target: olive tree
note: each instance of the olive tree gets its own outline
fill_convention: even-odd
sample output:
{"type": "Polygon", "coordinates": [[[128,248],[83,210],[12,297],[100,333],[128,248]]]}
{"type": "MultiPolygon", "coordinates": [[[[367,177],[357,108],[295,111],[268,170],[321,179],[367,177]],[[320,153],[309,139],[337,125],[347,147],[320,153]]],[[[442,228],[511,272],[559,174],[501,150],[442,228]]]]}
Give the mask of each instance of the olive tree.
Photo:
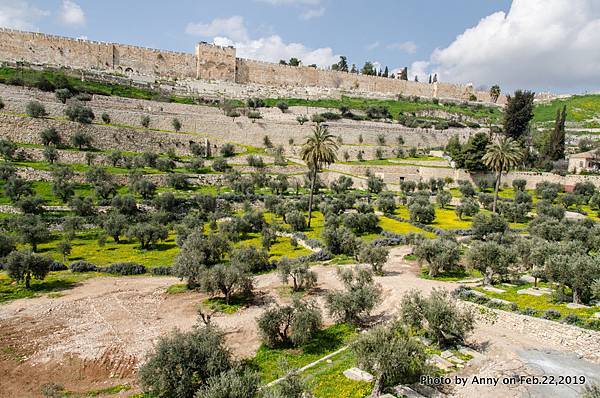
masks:
{"type": "Polygon", "coordinates": [[[452,199],[452,196],[450,192],[443,190],[442,190],[437,193],[436,198],[436,202],[442,209],[446,208],[447,205],[449,205],[452,199]]]}
{"type": "Polygon", "coordinates": [[[310,289],[316,285],[317,279],[317,274],[313,271],[310,268],[307,264],[299,262],[293,262],[284,257],[278,263],[277,268],[281,281],[286,284],[287,284],[291,278],[292,284],[292,288],[294,292],[310,289]]]}
{"type": "Polygon", "coordinates": [[[466,257],[467,264],[471,267],[482,272],[484,279],[484,285],[492,285],[494,274],[503,277],[508,274],[509,269],[517,260],[515,251],[494,241],[476,241],[471,246],[467,252],[466,257]]]}
{"type": "Polygon", "coordinates": [[[322,317],[320,309],[315,303],[302,301],[295,297],[291,305],[285,306],[276,306],[269,309],[262,314],[257,320],[257,324],[263,343],[270,347],[285,346],[287,345],[300,346],[308,342],[322,326],[322,317]]]}
{"type": "Polygon", "coordinates": [[[476,201],[470,198],[463,198],[460,204],[456,207],[455,211],[461,221],[463,216],[472,217],[477,214],[480,210],[480,208],[476,201]]]}
{"type": "Polygon", "coordinates": [[[25,244],[29,244],[35,253],[37,250],[37,245],[45,241],[50,237],[50,233],[46,225],[38,215],[26,214],[13,218],[9,224],[11,228],[17,235],[19,242],[25,244]]]}
{"type": "Polygon", "coordinates": [[[256,372],[242,367],[236,367],[209,378],[205,385],[200,388],[195,395],[195,398],[255,398],[259,396],[260,378],[256,372]]]}
{"type": "Polygon", "coordinates": [[[214,295],[220,292],[224,297],[225,303],[229,305],[231,301],[231,297],[236,294],[240,294],[246,296],[251,296],[253,287],[253,280],[246,269],[238,264],[218,264],[212,267],[207,267],[200,275],[199,281],[200,283],[200,289],[209,294],[214,295]]]}
{"type": "Polygon", "coordinates": [[[390,325],[379,325],[368,332],[360,335],[351,348],[361,369],[373,374],[375,381],[370,397],[379,397],[385,387],[396,385],[400,383],[407,384],[416,382],[422,374],[430,373],[427,363],[428,356],[424,345],[416,340],[405,327],[397,322],[390,325]]]}
{"type": "Polygon", "coordinates": [[[336,290],[329,292],[326,296],[326,306],[333,317],[338,321],[356,324],[360,324],[370,313],[381,300],[381,288],[374,283],[372,271],[365,269],[338,269],[338,277],[344,286],[344,290],[336,290]]]}
{"type": "Polygon", "coordinates": [[[389,256],[389,249],[383,246],[378,246],[370,244],[363,244],[359,252],[358,258],[361,263],[369,264],[371,267],[374,274],[381,276],[384,274],[383,269],[384,266],[388,260],[389,256]]]}
{"type": "Polygon", "coordinates": [[[429,273],[429,277],[433,278],[445,271],[449,271],[456,268],[458,266],[460,259],[460,245],[454,240],[443,238],[438,239],[427,239],[420,242],[414,249],[414,254],[419,263],[426,262],[428,266],[429,273]]]}
{"type": "Polygon", "coordinates": [[[142,249],[145,250],[150,249],[152,245],[156,244],[158,241],[165,240],[168,236],[168,229],[164,226],[151,223],[142,222],[129,227],[126,233],[127,238],[130,239],[134,238],[138,240],[142,249]]]}
{"type": "Polygon", "coordinates": [[[403,322],[417,330],[424,329],[429,337],[437,341],[439,345],[443,347],[450,345],[462,344],[467,336],[474,330],[475,324],[475,318],[473,313],[468,309],[464,309],[460,307],[456,299],[451,296],[447,290],[434,288],[428,297],[424,297],[421,292],[414,290],[406,294],[403,298],[401,304],[400,317],[403,322]]]}
{"type": "Polygon", "coordinates": [[[225,345],[224,334],[214,326],[195,326],[190,332],[183,332],[176,330],[167,335],[160,338],[154,350],[139,370],[140,383],[143,390],[157,396],[179,398],[192,398],[196,391],[206,385],[211,379],[230,369],[233,363],[230,351],[225,345]]]}
{"type": "Polygon", "coordinates": [[[10,277],[18,282],[25,282],[26,289],[30,289],[32,277],[42,280],[46,277],[50,270],[50,267],[53,262],[52,258],[32,253],[31,251],[25,250],[20,250],[18,251],[13,251],[5,258],[5,269],[10,277]]]}
{"type": "Polygon", "coordinates": [[[200,282],[199,278],[207,266],[213,265],[222,261],[229,250],[229,242],[220,235],[213,234],[206,236],[201,231],[197,230],[188,235],[186,239],[184,240],[179,253],[175,259],[173,270],[174,275],[181,278],[186,278],[189,287],[195,287],[199,286],[200,282]]]}

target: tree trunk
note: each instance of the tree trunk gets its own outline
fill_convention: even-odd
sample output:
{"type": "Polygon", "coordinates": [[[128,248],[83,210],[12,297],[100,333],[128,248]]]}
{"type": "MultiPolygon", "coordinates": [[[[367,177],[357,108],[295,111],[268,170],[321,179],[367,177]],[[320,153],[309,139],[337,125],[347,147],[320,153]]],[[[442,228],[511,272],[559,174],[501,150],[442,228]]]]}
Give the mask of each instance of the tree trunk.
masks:
{"type": "Polygon", "coordinates": [[[488,286],[492,285],[493,271],[490,267],[487,267],[484,273],[484,285],[488,286]]]}
{"type": "Polygon", "coordinates": [[[498,195],[500,184],[502,171],[502,167],[501,167],[498,172],[495,188],[495,193],[493,205],[493,213],[496,213],[498,197],[498,195]]]}
{"type": "Polygon", "coordinates": [[[579,292],[579,289],[575,288],[572,288],[573,296],[573,304],[582,304],[581,299],[579,292]]]}
{"type": "Polygon", "coordinates": [[[28,271],[25,276],[25,285],[26,289],[30,289],[31,286],[30,285],[31,275],[28,271]]]}
{"type": "Polygon", "coordinates": [[[378,377],[375,381],[375,383],[372,392],[370,396],[372,398],[376,398],[380,396],[383,388],[383,382],[382,377],[378,377]]]}
{"type": "Polygon", "coordinates": [[[312,211],[313,203],[314,189],[316,181],[317,175],[317,169],[318,168],[314,167],[313,175],[311,179],[311,183],[309,199],[309,203],[308,222],[308,228],[312,227],[311,226],[312,211]]]}
{"type": "Polygon", "coordinates": [[[534,277],[534,287],[537,288],[538,278],[536,277],[534,277]]]}

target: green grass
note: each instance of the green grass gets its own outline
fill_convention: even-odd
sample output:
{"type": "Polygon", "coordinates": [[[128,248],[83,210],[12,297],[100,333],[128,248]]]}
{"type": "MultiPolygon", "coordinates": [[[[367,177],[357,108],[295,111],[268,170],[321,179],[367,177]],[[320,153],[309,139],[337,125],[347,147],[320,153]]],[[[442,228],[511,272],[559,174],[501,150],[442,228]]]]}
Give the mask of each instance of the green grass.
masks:
{"type": "MultiPolygon", "coordinates": [[[[165,266],[172,265],[175,257],[179,251],[179,247],[175,244],[175,233],[170,233],[166,241],[157,243],[151,250],[141,250],[137,241],[131,242],[127,240],[121,240],[121,243],[115,243],[110,237],[103,248],[98,245],[98,238],[101,234],[101,230],[89,230],[78,234],[71,242],[72,246],[72,252],[67,258],[67,262],[72,262],[82,260],[90,262],[100,266],[105,266],[117,262],[133,262],[138,263],[150,268],[160,266],[165,266]]],[[[62,255],[56,251],[56,244],[63,239],[57,233],[53,240],[39,245],[39,250],[44,252],[50,255],[57,260],[62,261],[62,255]]]]}
{"type": "Polygon", "coordinates": [[[18,77],[22,78],[26,86],[33,86],[40,76],[44,76],[53,83],[59,75],[65,76],[72,87],[74,87],[79,91],[105,95],[110,95],[135,99],[156,100],[187,104],[195,104],[192,98],[176,96],[165,97],[157,91],[147,89],[128,85],[121,85],[104,83],[87,80],[83,81],[79,78],[67,75],[60,72],[48,70],[40,71],[24,68],[19,69],[8,67],[2,67],[0,70],[0,82],[3,83],[14,77],[18,77]]]}
{"type": "Polygon", "coordinates": [[[423,234],[426,238],[434,238],[435,234],[423,230],[407,222],[402,222],[389,218],[385,216],[379,216],[379,225],[382,229],[382,230],[398,234],[419,233],[423,234]]]}
{"type": "Polygon", "coordinates": [[[555,120],[557,110],[561,108],[565,105],[567,106],[567,120],[574,122],[583,122],[591,119],[596,118],[600,115],[600,95],[595,94],[593,95],[580,95],[571,97],[564,99],[557,99],[548,103],[539,104],[535,108],[533,122],[550,122],[555,120]]]}
{"type": "MultiPolygon", "coordinates": [[[[313,252],[301,246],[294,248],[291,244],[291,239],[286,237],[277,237],[276,243],[273,244],[269,251],[270,260],[276,260],[282,257],[293,258],[309,255],[313,252]]],[[[239,242],[235,245],[249,245],[257,247],[262,247],[261,238],[261,234],[255,233],[247,234],[247,238],[239,242]]]]}
{"type": "Polygon", "coordinates": [[[214,297],[206,299],[202,302],[203,306],[210,310],[220,312],[226,314],[233,314],[237,312],[241,309],[250,305],[252,301],[252,298],[245,297],[239,296],[231,296],[229,305],[225,302],[225,298],[221,297],[214,297]]]}
{"type": "Polygon", "coordinates": [[[167,295],[168,294],[175,294],[184,293],[189,291],[187,284],[176,284],[169,286],[166,290],[167,295]]]}
{"type": "Polygon", "coordinates": [[[431,278],[429,275],[427,267],[422,267],[420,277],[423,279],[453,282],[460,281],[466,279],[476,278],[480,278],[483,276],[479,271],[475,270],[460,269],[444,272],[439,274],[435,277],[431,278]]]}
{"type": "Polygon", "coordinates": [[[319,331],[316,335],[310,342],[299,348],[269,348],[263,345],[259,349],[256,355],[250,362],[257,367],[263,382],[267,383],[285,375],[288,370],[302,367],[317,360],[330,353],[335,351],[345,345],[356,333],[355,329],[348,325],[342,324],[338,324],[319,331]]]}
{"type": "Polygon", "coordinates": [[[30,289],[26,289],[24,283],[14,283],[5,272],[0,272],[0,303],[26,298],[36,297],[45,294],[56,294],[59,292],[73,288],[79,283],[91,277],[99,275],[98,273],[75,274],[68,271],[62,271],[60,272],[52,272],[43,280],[32,279],[30,289]]]}
{"type": "MultiPolygon", "coordinates": [[[[552,309],[559,311],[563,317],[569,314],[577,315],[583,318],[590,318],[598,309],[593,307],[589,308],[575,309],[569,308],[563,303],[553,303],[551,295],[535,296],[517,293],[518,290],[534,287],[532,283],[520,284],[522,285],[512,286],[502,284],[494,286],[507,291],[503,293],[495,293],[489,292],[481,288],[474,288],[490,297],[506,300],[517,304],[520,310],[527,308],[531,308],[543,312],[547,310],[552,309]]],[[[554,286],[544,283],[538,283],[538,287],[552,287],[554,286]]]]}
{"type": "Polygon", "coordinates": [[[463,221],[459,219],[455,211],[454,206],[447,206],[447,208],[443,209],[436,207],[435,212],[435,220],[431,225],[438,228],[451,230],[464,229],[469,229],[472,224],[470,217],[464,217],[463,221]]]}
{"type": "Polygon", "coordinates": [[[372,383],[366,382],[354,381],[346,378],[342,373],[346,370],[356,366],[356,359],[352,352],[347,350],[331,358],[332,363],[323,362],[310,369],[303,373],[306,382],[316,398],[337,398],[341,397],[348,398],[361,398],[365,397],[371,393],[373,387],[372,383]]]}
{"type": "Polygon", "coordinates": [[[78,392],[66,391],[61,394],[66,398],[73,398],[96,397],[110,395],[115,395],[127,391],[131,390],[132,388],[131,386],[123,385],[118,385],[114,386],[85,392],[78,392]]]}
{"type": "MultiPolygon", "coordinates": [[[[400,112],[408,113],[429,110],[442,110],[451,113],[466,115],[481,119],[491,118],[494,121],[499,121],[502,114],[499,108],[493,107],[464,105],[456,104],[436,104],[430,101],[422,100],[418,102],[410,101],[409,99],[393,100],[386,100],[370,99],[342,96],[342,99],[328,99],[310,100],[294,98],[284,100],[289,106],[302,106],[324,108],[338,108],[343,105],[354,110],[365,110],[371,106],[386,106],[395,119],[400,112]]],[[[283,99],[265,99],[266,106],[274,106],[283,99]]]]}

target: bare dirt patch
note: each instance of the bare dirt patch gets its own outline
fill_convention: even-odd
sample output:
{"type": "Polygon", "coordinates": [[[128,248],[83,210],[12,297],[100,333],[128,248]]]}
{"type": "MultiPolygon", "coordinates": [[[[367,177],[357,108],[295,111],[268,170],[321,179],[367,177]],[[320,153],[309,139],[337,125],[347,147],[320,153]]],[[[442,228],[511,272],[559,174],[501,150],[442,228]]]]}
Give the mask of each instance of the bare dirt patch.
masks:
{"type": "MultiPolygon", "coordinates": [[[[189,330],[197,321],[197,306],[206,296],[193,292],[170,294],[165,291],[169,286],[181,282],[175,278],[141,277],[103,277],[87,281],[58,297],[42,297],[20,300],[0,306],[0,396],[40,397],[40,385],[49,382],[61,383],[69,390],[82,392],[122,384],[135,385],[136,370],[159,337],[175,328],[189,330]]],[[[270,305],[290,299],[281,294],[281,283],[275,273],[257,276],[255,285],[259,297],[253,305],[230,315],[215,315],[212,320],[225,331],[228,344],[237,357],[252,356],[260,344],[254,320],[270,305]]],[[[373,315],[389,318],[396,313],[403,293],[413,289],[429,292],[433,287],[455,288],[456,284],[419,279],[416,265],[403,259],[410,249],[405,246],[392,250],[385,276],[376,278],[383,288],[384,300],[373,315]]],[[[516,350],[530,349],[546,344],[530,336],[487,324],[480,324],[472,340],[486,347],[485,356],[476,362],[475,368],[467,368],[465,372],[493,372],[499,364],[520,360],[516,350]]],[[[336,267],[324,265],[312,268],[318,273],[319,286],[311,296],[323,308],[325,292],[342,287],[336,277],[336,267]]],[[[456,392],[458,396],[469,396],[473,391],[469,389],[463,394],[456,392]]],[[[561,346],[545,345],[549,348],[561,350],[561,346]]],[[[513,396],[510,390],[501,396],[513,396]]]]}

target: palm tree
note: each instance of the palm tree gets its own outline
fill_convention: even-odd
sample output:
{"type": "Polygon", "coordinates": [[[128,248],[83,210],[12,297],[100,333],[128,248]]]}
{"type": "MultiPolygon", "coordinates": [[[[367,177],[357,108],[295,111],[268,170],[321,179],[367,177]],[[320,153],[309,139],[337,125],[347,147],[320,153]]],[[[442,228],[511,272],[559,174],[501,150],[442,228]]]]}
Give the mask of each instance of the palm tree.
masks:
{"type": "Polygon", "coordinates": [[[301,156],[303,160],[309,168],[310,180],[309,213],[308,216],[308,227],[310,228],[311,223],[313,200],[314,189],[318,173],[324,165],[329,165],[333,163],[337,160],[337,155],[338,145],[334,136],[328,132],[327,127],[317,125],[314,129],[313,134],[307,137],[301,151],[301,156]]]}
{"type": "Polygon", "coordinates": [[[523,159],[523,151],[519,144],[511,138],[501,138],[496,142],[492,143],[487,146],[485,155],[482,158],[483,163],[489,168],[497,173],[496,177],[495,194],[493,205],[493,212],[496,212],[498,196],[502,173],[510,171],[510,168],[515,166],[523,159]]]}

